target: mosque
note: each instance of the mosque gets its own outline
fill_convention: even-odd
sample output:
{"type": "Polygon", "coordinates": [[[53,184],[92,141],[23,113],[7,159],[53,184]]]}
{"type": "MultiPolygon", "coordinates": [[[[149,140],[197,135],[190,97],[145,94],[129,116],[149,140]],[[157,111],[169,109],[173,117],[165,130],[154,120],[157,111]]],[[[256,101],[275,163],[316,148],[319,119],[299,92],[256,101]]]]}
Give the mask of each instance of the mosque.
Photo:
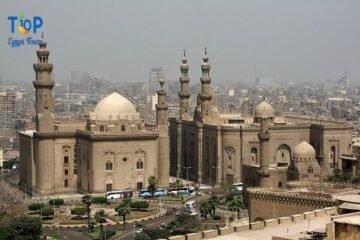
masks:
{"type": "Polygon", "coordinates": [[[199,183],[212,184],[242,182],[249,187],[286,188],[287,180],[315,181],[331,173],[335,167],[349,171],[356,171],[356,166],[348,157],[352,152],[352,126],[341,122],[322,120],[296,116],[275,116],[273,107],[265,100],[256,106],[253,117],[243,117],[239,114],[220,114],[216,105],[216,98],[211,89],[211,83],[209,58],[205,50],[202,66],[201,89],[197,96],[197,107],[191,116],[189,109],[189,79],[188,74],[189,68],[185,54],[182,59],[180,80],[181,88],[179,93],[180,103],[180,112],[178,118],[169,118],[170,152],[170,175],[185,178],[199,183]]]}
{"type": "Polygon", "coordinates": [[[210,65],[206,50],[203,58],[201,84],[201,90],[197,96],[197,107],[191,112],[189,101],[190,96],[188,72],[189,68],[185,54],[182,59],[179,96],[180,108],[179,116],[175,118],[168,118],[168,107],[163,81],[161,81],[156,108],[156,125],[146,124],[129,100],[117,93],[113,93],[99,102],[86,121],[59,121],[54,119],[53,88],[55,83],[51,78],[53,65],[48,62],[49,53],[46,42],[42,41],[37,52],[38,62],[34,64],[36,79],[33,83],[36,91],[36,130],[19,131],[20,147],[20,185],[33,195],[42,195],[77,192],[95,193],[123,189],[140,189],[146,187],[148,177],[155,176],[159,181],[159,187],[169,187],[169,175],[183,178],[201,183],[214,185],[224,183],[244,182],[246,186],[255,186],[275,188],[285,188],[287,180],[315,181],[331,173],[334,168],[353,170],[353,166],[347,157],[352,151],[352,126],[344,123],[294,116],[275,116],[273,107],[265,100],[256,106],[253,117],[243,117],[239,114],[220,114],[216,105],[216,98],[211,89],[210,65]]]}
{"type": "Polygon", "coordinates": [[[36,93],[36,130],[30,130],[19,132],[20,146],[20,183],[31,195],[41,195],[76,192],[97,193],[108,191],[124,189],[140,189],[146,187],[148,177],[155,176],[159,181],[159,186],[167,187],[169,183],[169,148],[168,125],[168,108],[166,100],[166,93],[163,87],[164,82],[160,80],[160,88],[158,92],[157,117],[157,125],[147,125],[141,118],[135,107],[129,100],[117,93],[113,93],[100,101],[87,120],[78,122],[74,121],[62,122],[54,120],[53,88],[55,83],[51,78],[53,65],[48,62],[49,53],[46,42],[40,42],[40,48],[37,52],[38,62],[34,64],[36,79],[33,83],[36,93]]]}

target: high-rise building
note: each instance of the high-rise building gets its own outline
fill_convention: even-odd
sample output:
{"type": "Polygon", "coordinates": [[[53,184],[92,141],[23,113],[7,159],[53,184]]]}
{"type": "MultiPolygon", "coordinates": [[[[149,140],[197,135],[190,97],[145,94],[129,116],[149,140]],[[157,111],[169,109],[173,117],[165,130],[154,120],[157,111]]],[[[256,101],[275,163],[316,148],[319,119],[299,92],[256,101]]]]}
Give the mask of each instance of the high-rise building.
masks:
{"type": "Polygon", "coordinates": [[[0,93],[0,129],[4,129],[13,128],[15,124],[16,118],[16,94],[14,91],[6,90],[1,92],[0,93]]]}
{"type": "Polygon", "coordinates": [[[162,79],[166,80],[165,79],[165,73],[164,73],[162,68],[160,67],[154,67],[150,70],[149,77],[149,95],[153,95],[156,94],[157,90],[158,90],[159,82],[162,79]]]}

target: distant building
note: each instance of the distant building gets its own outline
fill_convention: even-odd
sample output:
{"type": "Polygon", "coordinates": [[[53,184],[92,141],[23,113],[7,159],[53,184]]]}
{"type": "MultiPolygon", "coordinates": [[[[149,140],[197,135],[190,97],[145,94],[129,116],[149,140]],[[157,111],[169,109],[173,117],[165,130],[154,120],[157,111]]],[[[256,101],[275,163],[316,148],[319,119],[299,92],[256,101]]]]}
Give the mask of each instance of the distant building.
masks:
{"type": "Polygon", "coordinates": [[[16,112],[17,114],[16,107],[16,92],[7,90],[0,92],[0,129],[5,129],[14,128],[16,120],[16,112]]]}
{"type": "Polygon", "coordinates": [[[4,161],[3,156],[3,149],[1,145],[0,146],[0,168],[2,172],[2,170],[4,165],[3,164],[4,161]]]}
{"type": "Polygon", "coordinates": [[[161,78],[165,80],[165,73],[164,73],[162,68],[160,67],[153,67],[155,68],[151,68],[149,75],[149,95],[151,95],[155,94],[158,89],[158,84],[161,78]]]}

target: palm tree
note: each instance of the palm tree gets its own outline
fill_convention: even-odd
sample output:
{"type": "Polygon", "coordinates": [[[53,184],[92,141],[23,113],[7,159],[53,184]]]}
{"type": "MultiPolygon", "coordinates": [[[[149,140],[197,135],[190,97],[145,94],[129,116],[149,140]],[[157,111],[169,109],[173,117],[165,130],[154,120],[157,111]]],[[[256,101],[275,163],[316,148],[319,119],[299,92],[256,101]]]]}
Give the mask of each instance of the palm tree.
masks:
{"type": "Polygon", "coordinates": [[[153,199],[154,196],[155,191],[156,193],[158,181],[155,177],[156,176],[150,176],[148,179],[148,186],[147,188],[150,193],[151,193],[153,199]]]}
{"type": "Polygon", "coordinates": [[[102,209],[98,211],[95,214],[95,218],[96,222],[100,224],[100,239],[102,239],[103,231],[103,226],[102,224],[106,222],[105,211],[102,209]]]}
{"type": "Polygon", "coordinates": [[[241,198],[236,198],[231,201],[228,207],[228,210],[231,211],[237,211],[238,215],[238,220],[240,217],[240,209],[244,209],[244,206],[242,198],[240,197],[241,198]]]}
{"type": "Polygon", "coordinates": [[[208,202],[213,212],[212,215],[213,217],[215,214],[215,210],[217,206],[218,206],[220,202],[218,197],[216,195],[212,195],[210,199],[209,198],[208,202]]]}
{"type": "Polygon", "coordinates": [[[200,188],[200,184],[194,186],[195,195],[197,196],[199,193],[200,188]]]}
{"type": "Polygon", "coordinates": [[[126,224],[125,226],[126,222],[126,215],[130,214],[130,202],[128,201],[123,201],[122,203],[115,207],[115,211],[119,214],[118,215],[123,217],[123,228],[125,231],[126,224]]]}
{"type": "Polygon", "coordinates": [[[184,185],[182,180],[178,178],[177,178],[175,179],[174,179],[172,183],[177,190],[177,195],[179,195],[181,187],[182,189],[184,185]]]}
{"type": "Polygon", "coordinates": [[[207,202],[203,202],[201,205],[199,210],[201,211],[199,212],[205,216],[205,220],[207,220],[207,216],[210,212],[211,214],[211,207],[209,203],[207,202]]]}
{"type": "Polygon", "coordinates": [[[90,214],[91,210],[90,208],[92,201],[92,196],[88,194],[87,194],[83,196],[82,199],[82,203],[86,205],[87,212],[88,224],[88,231],[90,231],[90,214]]]}

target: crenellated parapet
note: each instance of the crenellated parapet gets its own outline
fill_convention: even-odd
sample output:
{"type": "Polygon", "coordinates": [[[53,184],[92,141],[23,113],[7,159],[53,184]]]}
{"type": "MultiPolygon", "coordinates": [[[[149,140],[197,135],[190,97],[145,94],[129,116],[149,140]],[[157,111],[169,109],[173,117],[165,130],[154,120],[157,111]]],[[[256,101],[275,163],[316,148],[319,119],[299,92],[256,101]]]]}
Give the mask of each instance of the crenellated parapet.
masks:
{"type": "Polygon", "coordinates": [[[261,188],[252,188],[248,190],[250,200],[265,201],[274,202],[286,204],[297,205],[310,206],[317,207],[321,206],[323,207],[332,206],[336,205],[336,201],[329,195],[323,194],[307,193],[303,193],[297,192],[295,193],[287,192],[271,191],[261,188]]]}

